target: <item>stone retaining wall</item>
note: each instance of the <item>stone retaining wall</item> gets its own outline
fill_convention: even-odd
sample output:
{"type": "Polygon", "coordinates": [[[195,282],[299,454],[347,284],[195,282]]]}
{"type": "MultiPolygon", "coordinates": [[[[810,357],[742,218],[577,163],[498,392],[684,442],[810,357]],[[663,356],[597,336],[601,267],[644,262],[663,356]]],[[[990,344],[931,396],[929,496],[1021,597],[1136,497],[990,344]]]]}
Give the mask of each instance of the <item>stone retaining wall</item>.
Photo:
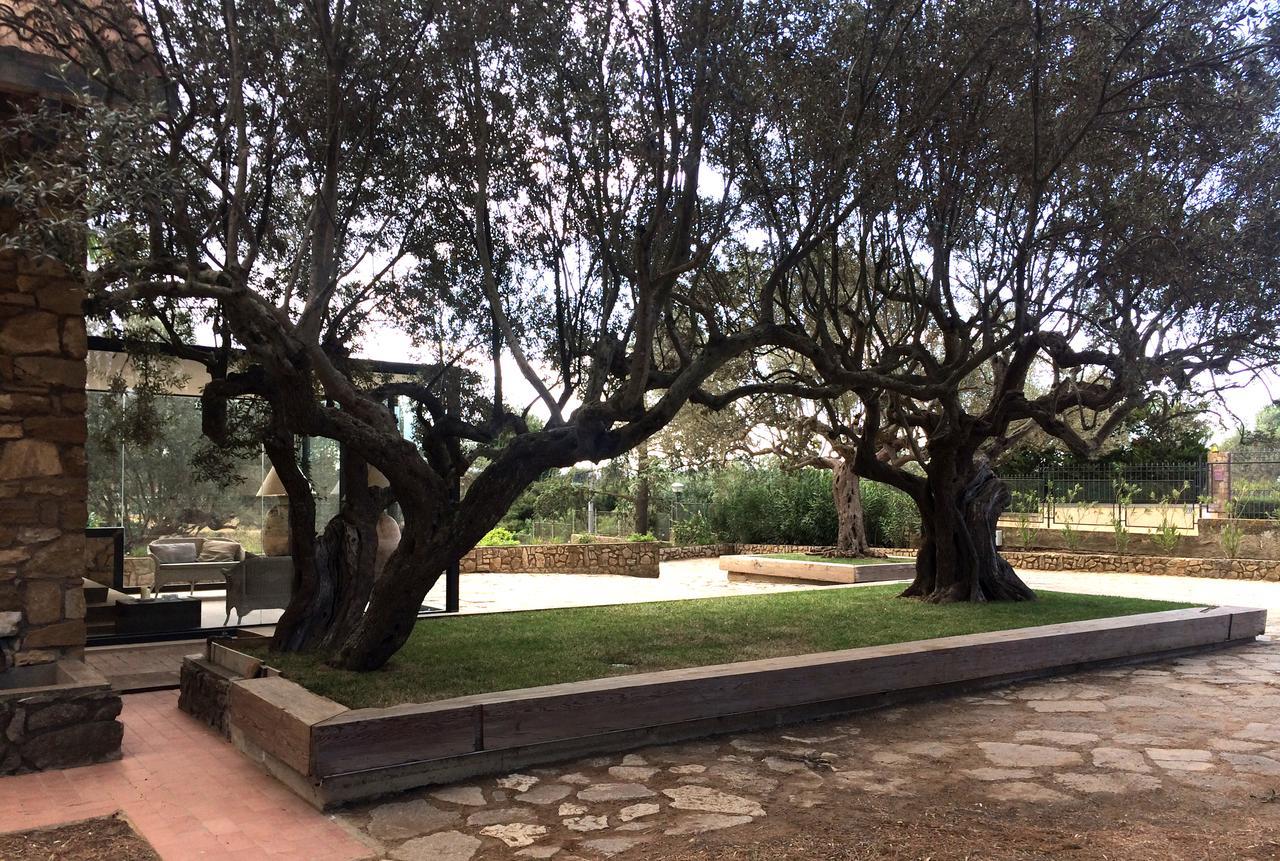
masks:
{"type": "Polygon", "coordinates": [[[108,691],[68,697],[53,695],[37,695],[10,702],[0,702],[0,725],[7,729],[0,737],[0,775],[4,775],[85,765],[119,758],[123,727],[116,719],[122,708],[119,694],[108,691]]]}
{"type": "Polygon", "coordinates": [[[671,561],[700,558],[713,558],[723,555],[732,555],[737,552],[737,545],[730,543],[717,544],[674,546],[665,546],[660,549],[660,561],[671,561]]]}
{"type": "Polygon", "coordinates": [[[659,561],[660,543],[654,542],[537,545],[522,545],[498,547],[478,547],[469,552],[460,562],[460,572],[465,573],[531,573],[606,574],[653,578],[659,577],[659,561]]]}
{"type": "Polygon", "coordinates": [[[1012,566],[1027,570],[1055,570],[1111,572],[1226,579],[1280,581],[1280,562],[1269,560],[1243,559],[1215,559],[1059,552],[1047,551],[1011,551],[1006,549],[1001,553],[1012,566]]]}
{"type": "MultiPolygon", "coordinates": [[[[712,558],[723,555],[798,553],[817,555],[833,555],[836,548],[832,545],[802,545],[729,543],[664,547],[661,551],[661,561],[671,561],[698,558],[712,558]]],[[[888,549],[890,555],[914,555],[915,549],[908,550],[888,549]]]]}
{"type": "Polygon", "coordinates": [[[119,758],[124,726],[117,720],[121,710],[121,698],[101,675],[79,660],[62,661],[12,668],[7,672],[9,688],[0,690],[0,775],[73,767],[119,758]]]}
{"type": "MultiPolygon", "coordinates": [[[[1280,561],[1261,559],[1235,559],[1108,554],[1104,553],[1075,553],[1064,551],[1023,551],[1010,549],[1006,546],[1000,552],[1013,567],[1028,570],[1062,570],[1131,573],[1225,579],[1280,581],[1280,561]]],[[[817,555],[830,554],[835,548],[828,546],[726,544],[662,548],[661,555],[663,561],[741,554],[807,553],[817,555]]],[[[892,556],[914,557],[918,550],[913,548],[876,548],[892,556]]]]}

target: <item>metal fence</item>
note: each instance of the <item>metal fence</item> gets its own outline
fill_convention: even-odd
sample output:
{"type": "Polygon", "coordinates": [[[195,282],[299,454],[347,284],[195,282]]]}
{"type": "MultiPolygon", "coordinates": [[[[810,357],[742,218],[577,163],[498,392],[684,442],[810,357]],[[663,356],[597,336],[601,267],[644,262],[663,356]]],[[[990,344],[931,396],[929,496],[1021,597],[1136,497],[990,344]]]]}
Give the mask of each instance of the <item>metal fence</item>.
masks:
{"type": "Polygon", "coordinates": [[[1025,526],[1096,529],[1130,528],[1149,532],[1173,529],[1183,533],[1195,531],[1199,519],[1205,516],[1256,519],[1280,519],[1280,452],[1253,452],[1216,456],[1212,462],[1185,462],[1129,464],[1090,464],[1046,469],[1035,474],[1002,475],[1013,496],[1003,520],[1025,526]]]}
{"type": "MultiPolygon", "coordinates": [[[[584,507],[569,511],[561,518],[529,521],[527,540],[531,543],[564,543],[572,540],[572,536],[587,534],[609,537],[625,538],[636,532],[634,511],[597,511],[593,513],[584,507]]],[[[712,503],[688,502],[681,500],[665,508],[654,507],[650,510],[648,532],[661,541],[674,540],[673,527],[697,517],[710,518],[712,503]]]]}
{"type": "Polygon", "coordinates": [[[1241,452],[1228,455],[1226,475],[1230,505],[1229,516],[1254,519],[1280,519],[1280,450],[1264,449],[1247,449],[1241,452]]]}

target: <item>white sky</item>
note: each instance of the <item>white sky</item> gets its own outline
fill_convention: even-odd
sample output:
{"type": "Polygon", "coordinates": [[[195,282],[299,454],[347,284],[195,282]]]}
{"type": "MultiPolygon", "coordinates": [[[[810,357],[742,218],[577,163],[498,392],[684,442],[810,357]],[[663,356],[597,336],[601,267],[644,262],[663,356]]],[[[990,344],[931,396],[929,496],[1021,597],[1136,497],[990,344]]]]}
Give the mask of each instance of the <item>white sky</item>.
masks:
{"type": "MultiPolygon", "coordinates": [[[[1211,442],[1221,442],[1236,431],[1242,422],[1246,428],[1252,428],[1257,414],[1280,395],[1280,375],[1273,372],[1269,377],[1261,377],[1239,388],[1224,392],[1222,399],[1223,403],[1215,405],[1209,419],[1211,424],[1216,425],[1211,442]]],[[[358,356],[389,361],[427,362],[431,359],[424,350],[415,346],[405,333],[391,327],[380,327],[356,352],[358,356]]],[[[511,355],[505,352],[502,361],[504,397],[510,406],[522,408],[537,399],[537,393],[520,371],[511,355]]],[[[545,420],[550,414],[540,402],[533,407],[532,412],[545,420]]]]}

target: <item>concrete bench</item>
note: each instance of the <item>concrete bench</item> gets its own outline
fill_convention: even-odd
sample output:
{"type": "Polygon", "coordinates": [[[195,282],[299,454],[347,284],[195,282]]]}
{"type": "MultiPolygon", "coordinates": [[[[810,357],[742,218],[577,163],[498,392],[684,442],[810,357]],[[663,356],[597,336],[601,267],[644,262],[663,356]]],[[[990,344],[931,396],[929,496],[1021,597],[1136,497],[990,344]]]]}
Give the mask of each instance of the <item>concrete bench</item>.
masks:
{"type": "Polygon", "coordinates": [[[803,583],[849,584],[913,579],[915,571],[915,562],[910,560],[888,559],[883,561],[859,565],[819,560],[796,560],[748,555],[728,555],[720,557],[719,567],[727,573],[731,581],[761,581],[803,583]]]}

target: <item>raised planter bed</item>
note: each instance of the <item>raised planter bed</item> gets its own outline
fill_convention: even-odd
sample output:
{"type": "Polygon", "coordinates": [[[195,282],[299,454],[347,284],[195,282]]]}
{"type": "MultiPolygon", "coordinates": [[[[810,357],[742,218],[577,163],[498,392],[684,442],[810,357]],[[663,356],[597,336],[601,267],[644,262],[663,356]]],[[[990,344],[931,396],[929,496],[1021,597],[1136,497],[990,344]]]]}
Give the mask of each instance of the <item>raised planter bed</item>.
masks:
{"type": "Polygon", "coordinates": [[[1249,641],[1264,631],[1266,611],[1240,608],[1195,608],[1100,619],[806,655],[622,676],[377,709],[350,709],[312,693],[227,645],[211,644],[206,654],[187,658],[183,670],[183,702],[194,702],[187,689],[225,689],[225,706],[220,713],[207,695],[199,699],[201,718],[220,727],[240,749],[317,807],[324,808],[396,791],[596,753],[817,718],[1112,663],[1140,661],[1249,641]]]}
{"type": "Polygon", "coordinates": [[[817,558],[804,560],[788,559],[759,555],[731,555],[720,557],[719,568],[727,572],[730,581],[769,581],[773,582],[849,584],[910,579],[914,576],[915,561],[893,560],[855,564],[844,562],[826,561],[817,558]]]}

